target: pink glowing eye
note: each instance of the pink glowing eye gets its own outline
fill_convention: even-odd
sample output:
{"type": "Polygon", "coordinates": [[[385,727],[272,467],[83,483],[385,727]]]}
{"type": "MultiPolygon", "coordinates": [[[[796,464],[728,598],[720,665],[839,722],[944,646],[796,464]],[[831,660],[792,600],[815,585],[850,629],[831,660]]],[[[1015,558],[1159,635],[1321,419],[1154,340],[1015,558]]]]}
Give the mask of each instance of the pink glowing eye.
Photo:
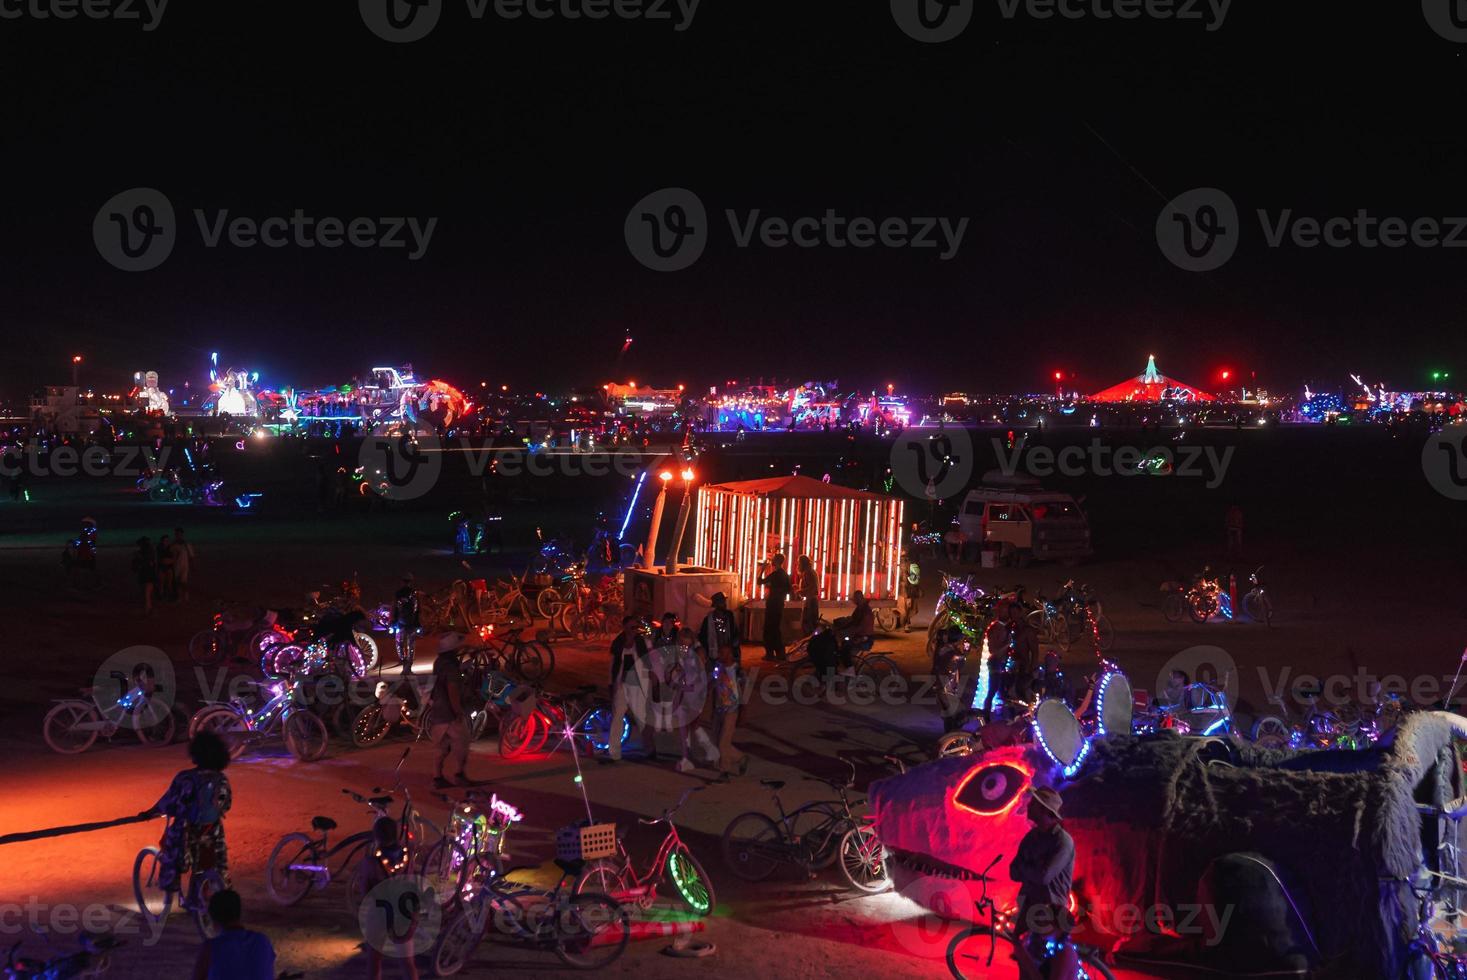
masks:
{"type": "Polygon", "coordinates": [[[980,770],[965,782],[958,793],[956,803],[979,813],[994,814],[1001,812],[1013,801],[1024,788],[1027,782],[1027,776],[1022,770],[1008,765],[994,765],[980,770]]]}

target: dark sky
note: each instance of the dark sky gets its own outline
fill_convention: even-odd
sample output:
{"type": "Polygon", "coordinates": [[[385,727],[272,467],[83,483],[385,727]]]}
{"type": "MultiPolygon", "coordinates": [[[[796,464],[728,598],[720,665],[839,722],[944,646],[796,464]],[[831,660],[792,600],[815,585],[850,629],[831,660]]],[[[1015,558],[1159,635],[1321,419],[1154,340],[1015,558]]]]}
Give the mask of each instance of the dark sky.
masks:
{"type": "Polygon", "coordinates": [[[72,352],[85,353],[92,381],[114,381],[156,367],[170,386],[204,375],[209,350],[280,383],[323,384],[404,359],[448,380],[559,388],[625,378],[699,386],[737,376],[838,377],[853,386],[1035,390],[1058,368],[1092,391],[1138,372],[1152,351],[1165,372],[1208,386],[1224,364],[1279,387],[1340,385],[1351,370],[1409,387],[1433,367],[1467,370],[1467,249],[1267,249],[1253,210],[1439,218],[1467,214],[1467,141],[1461,119],[1466,47],[1438,37],[1414,2],[1348,7],[1335,3],[1238,1],[1215,33],[1196,22],[1003,19],[988,0],[959,39],[920,45],[898,30],[886,3],[843,0],[704,0],[686,32],[666,22],[472,19],[464,0],[447,0],[435,32],[415,44],[389,45],[368,31],[353,0],[285,4],[173,0],[154,32],[121,21],[0,19],[0,130],[7,178],[0,216],[0,382],[8,392],[67,376],[72,352]],[[958,256],[941,262],[933,250],[735,248],[724,209],[784,216],[969,217],[958,256]],[[204,248],[193,209],[247,216],[438,217],[425,258],[409,262],[402,249],[204,248]],[[1244,215],[1238,254],[1220,271],[1188,274],[1161,255],[1153,228],[1165,200],[1199,185],[1225,189],[1244,215]],[[699,262],[681,273],[650,272],[628,253],[622,223],[638,198],[669,185],[695,190],[711,214],[711,242],[699,262]],[[160,189],[178,211],[178,246],[159,269],[125,274],[102,260],[91,226],[104,201],[134,186],[160,189]],[[637,341],[623,363],[617,356],[626,331],[637,341]]]}

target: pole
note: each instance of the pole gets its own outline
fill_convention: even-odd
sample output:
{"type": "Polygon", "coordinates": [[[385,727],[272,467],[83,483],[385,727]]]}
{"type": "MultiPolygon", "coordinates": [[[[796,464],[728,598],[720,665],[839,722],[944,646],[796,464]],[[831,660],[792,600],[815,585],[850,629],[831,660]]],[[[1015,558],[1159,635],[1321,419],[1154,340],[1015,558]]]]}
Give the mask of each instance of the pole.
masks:
{"type": "Polygon", "coordinates": [[[691,509],[691,483],[685,480],[684,484],[685,490],[671,547],[667,559],[666,566],[668,574],[675,574],[678,570],[680,550],[688,522],[691,509]]]}
{"type": "Polygon", "coordinates": [[[643,565],[644,570],[650,570],[654,568],[655,562],[655,550],[661,522],[665,507],[668,481],[664,480],[655,502],[651,522],[647,544],[644,550],[643,565]]]}

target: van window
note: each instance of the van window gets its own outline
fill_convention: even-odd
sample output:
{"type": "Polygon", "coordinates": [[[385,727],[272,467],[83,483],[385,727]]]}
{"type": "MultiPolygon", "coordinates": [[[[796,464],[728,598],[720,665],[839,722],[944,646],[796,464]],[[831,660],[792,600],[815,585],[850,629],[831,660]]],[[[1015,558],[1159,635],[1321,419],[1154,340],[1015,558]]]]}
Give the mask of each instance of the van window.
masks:
{"type": "Polygon", "coordinates": [[[1018,519],[1017,509],[1006,504],[990,504],[988,518],[990,522],[1006,522],[1018,519]]]}
{"type": "Polygon", "coordinates": [[[1065,501],[1047,501],[1034,504],[1032,508],[1034,519],[1038,521],[1075,518],[1079,516],[1078,508],[1074,503],[1065,501]]]}
{"type": "Polygon", "coordinates": [[[982,514],[984,506],[984,501],[980,500],[970,500],[965,503],[964,514],[971,516],[982,514]]]}

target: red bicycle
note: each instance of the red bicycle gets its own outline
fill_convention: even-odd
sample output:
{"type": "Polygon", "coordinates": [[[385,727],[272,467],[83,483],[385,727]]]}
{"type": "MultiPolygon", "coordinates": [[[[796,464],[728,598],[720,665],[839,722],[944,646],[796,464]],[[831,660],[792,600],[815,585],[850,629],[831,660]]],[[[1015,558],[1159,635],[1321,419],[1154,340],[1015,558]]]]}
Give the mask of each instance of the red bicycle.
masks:
{"type": "Polygon", "coordinates": [[[666,824],[668,829],[654,859],[644,872],[638,872],[619,834],[617,841],[617,855],[588,862],[575,881],[574,891],[604,894],[625,905],[636,905],[645,910],[655,899],[659,880],[666,874],[685,905],[698,916],[710,915],[715,905],[715,892],[709,876],[680,837],[672,819],[673,815],[684,806],[690,795],[707,787],[696,786],[687,788],[673,808],[665,809],[658,819],[638,819],[644,825],[666,824]]]}

